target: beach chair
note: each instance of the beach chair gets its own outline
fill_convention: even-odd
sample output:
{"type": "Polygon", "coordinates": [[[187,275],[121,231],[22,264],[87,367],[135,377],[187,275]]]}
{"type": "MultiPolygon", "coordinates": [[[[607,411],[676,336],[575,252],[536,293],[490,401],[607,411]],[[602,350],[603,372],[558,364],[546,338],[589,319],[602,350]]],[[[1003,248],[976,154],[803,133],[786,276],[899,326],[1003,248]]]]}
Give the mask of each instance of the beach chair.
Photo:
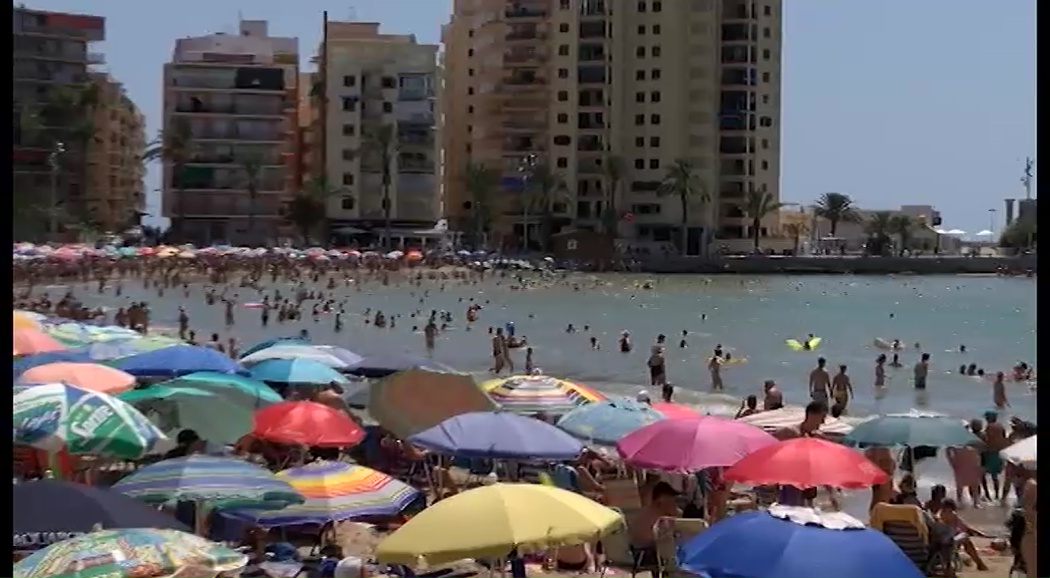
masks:
{"type": "Polygon", "coordinates": [[[642,505],[641,496],[637,482],[634,477],[629,477],[607,480],[602,482],[605,487],[609,507],[617,508],[625,512],[641,509],[642,505]]]}
{"type": "Polygon", "coordinates": [[[959,543],[955,540],[948,544],[941,544],[935,537],[931,537],[931,529],[927,522],[927,514],[916,505],[895,505],[879,503],[871,511],[869,525],[874,529],[881,531],[905,553],[926,576],[955,576],[960,565],[957,553],[959,543]]]}
{"type": "Polygon", "coordinates": [[[664,576],[684,577],[692,575],[678,567],[677,560],[678,549],[694,537],[708,528],[707,521],[700,519],[664,517],[657,520],[653,527],[653,534],[655,538],[657,565],[659,573],[664,576]]]}

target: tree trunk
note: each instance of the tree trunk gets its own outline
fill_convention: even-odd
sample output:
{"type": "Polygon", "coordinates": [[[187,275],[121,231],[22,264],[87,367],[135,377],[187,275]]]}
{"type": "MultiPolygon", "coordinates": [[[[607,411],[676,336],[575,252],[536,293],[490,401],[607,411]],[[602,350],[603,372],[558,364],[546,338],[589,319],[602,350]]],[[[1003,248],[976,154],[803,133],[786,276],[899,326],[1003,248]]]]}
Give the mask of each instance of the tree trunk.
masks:
{"type": "Polygon", "coordinates": [[[830,224],[830,228],[829,233],[831,237],[835,237],[837,232],[838,219],[829,219],[830,224]]]}
{"type": "Polygon", "coordinates": [[[756,252],[760,250],[760,219],[755,218],[752,222],[752,235],[754,244],[754,248],[756,252]]]}
{"type": "Polygon", "coordinates": [[[682,213],[681,232],[681,243],[680,252],[683,256],[688,255],[688,201],[685,195],[681,195],[680,200],[682,213]]]}
{"type": "Polygon", "coordinates": [[[799,254],[800,244],[800,234],[796,233],[793,237],[793,243],[794,241],[793,250],[793,255],[797,256],[799,254]]]}
{"type": "Polygon", "coordinates": [[[256,229],[256,194],[254,190],[249,190],[248,236],[250,243],[254,243],[257,241],[255,233],[256,229]]]}

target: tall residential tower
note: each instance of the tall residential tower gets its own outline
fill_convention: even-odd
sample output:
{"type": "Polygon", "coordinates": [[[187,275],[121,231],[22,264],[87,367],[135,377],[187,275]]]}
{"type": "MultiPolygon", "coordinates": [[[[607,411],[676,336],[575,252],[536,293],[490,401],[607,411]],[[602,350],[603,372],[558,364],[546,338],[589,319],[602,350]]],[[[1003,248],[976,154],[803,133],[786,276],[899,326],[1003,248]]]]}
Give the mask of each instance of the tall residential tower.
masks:
{"type": "MultiPolygon", "coordinates": [[[[679,199],[657,193],[667,170],[678,158],[690,161],[711,202],[694,201],[688,213],[687,252],[704,253],[714,239],[747,239],[750,222],[745,213],[748,191],[764,191],[779,199],[781,0],[455,0],[452,21],[442,29],[445,46],[441,123],[444,154],[442,169],[446,214],[460,224],[470,218],[471,204],[463,185],[463,168],[472,161],[499,170],[503,178],[499,193],[504,233],[520,241],[527,219],[531,238],[537,234],[538,217],[522,211],[522,182],[536,162],[545,164],[568,184],[568,195],[552,205],[559,222],[597,229],[611,183],[606,171],[611,158],[619,158],[625,171],[617,196],[621,235],[634,245],[666,243],[680,238],[681,212],[679,199]]],[[[768,216],[762,230],[776,231],[776,214],[768,216]]]]}

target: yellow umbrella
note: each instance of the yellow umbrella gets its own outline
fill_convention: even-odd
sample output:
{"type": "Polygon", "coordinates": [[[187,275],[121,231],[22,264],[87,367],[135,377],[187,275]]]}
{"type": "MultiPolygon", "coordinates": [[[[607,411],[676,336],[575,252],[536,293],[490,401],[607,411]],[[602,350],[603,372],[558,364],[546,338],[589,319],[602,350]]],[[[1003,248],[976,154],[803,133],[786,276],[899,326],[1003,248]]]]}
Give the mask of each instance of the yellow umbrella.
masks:
{"type": "Polygon", "coordinates": [[[404,439],[434,426],[450,418],[464,413],[482,411],[494,411],[499,408],[478,386],[470,375],[456,372],[442,372],[419,369],[413,369],[400,372],[372,383],[369,392],[369,412],[383,428],[404,439]]]}
{"type": "Polygon", "coordinates": [[[13,330],[26,329],[33,329],[37,330],[41,329],[41,325],[39,322],[23,312],[17,311],[13,311],[13,330]]]}
{"type": "Polygon", "coordinates": [[[520,552],[581,543],[597,539],[621,527],[624,522],[622,514],[578,494],[552,486],[529,484],[495,484],[470,490],[438,502],[420,513],[380,543],[374,555],[379,562],[416,566],[424,564],[439,565],[467,558],[505,559],[516,547],[520,552]]]}

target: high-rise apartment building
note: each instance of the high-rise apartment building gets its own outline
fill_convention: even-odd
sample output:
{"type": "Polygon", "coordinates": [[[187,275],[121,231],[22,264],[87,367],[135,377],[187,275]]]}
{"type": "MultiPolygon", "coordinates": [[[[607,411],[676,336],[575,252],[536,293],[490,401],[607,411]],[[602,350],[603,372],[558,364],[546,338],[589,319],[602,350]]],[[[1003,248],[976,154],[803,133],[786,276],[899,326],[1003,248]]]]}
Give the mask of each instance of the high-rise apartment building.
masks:
{"type": "Polygon", "coordinates": [[[384,188],[389,186],[390,214],[392,226],[402,228],[430,227],[439,215],[439,189],[436,172],[439,151],[435,128],[434,105],[438,46],[417,43],[412,35],[381,34],[377,23],[331,21],[326,23],[326,44],[320,47],[318,61],[325,91],[320,103],[323,128],[324,169],[328,182],[340,192],[329,199],[328,210],[329,223],[335,229],[351,226],[379,231],[385,221],[384,188]],[[373,135],[389,130],[391,141],[385,156],[373,135]],[[384,183],[383,156],[391,160],[388,167],[389,183],[384,183]]]}
{"type": "MultiPolygon", "coordinates": [[[[597,229],[607,201],[609,159],[619,159],[624,173],[617,197],[621,235],[636,245],[671,242],[681,238],[681,201],[658,192],[667,170],[678,159],[689,160],[710,202],[691,201],[688,213],[686,250],[693,255],[707,250],[715,239],[747,239],[750,224],[745,212],[748,191],[764,191],[779,199],[781,1],[773,0],[454,0],[452,21],[442,29],[445,48],[441,120],[444,154],[442,171],[446,213],[456,224],[470,220],[471,203],[463,184],[463,168],[472,161],[499,170],[502,175],[499,226],[520,242],[527,220],[532,240],[537,238],[539,219],[522,211],[522,183],[536,163],[543,163],[569,185],[564,199],[551,203],[559,223],[597,229]]],[[[777,215],[770,215],[762,228],[775,232],[777,215]]]]}
{"type": "Polygon", "coordinates": [[[94,110],[94,137],[89,145],[88,162],[89,184],[84,194],[85,215],[95,225],[104,231],[117,232],[137,224],[145,204],[144,185],[145,170],[142,160],[146,145],[145,117],[125,92],[123,85],[106,74],[92,74],[92,81],[97,87],[97,104],[94,110]]]}
{"type": "Polygon", "coordinates": [[[84,118],[91,105],[89,72],[92,65],[104,63],[102,55],[88,51],[92,43],[103,41],[105,36],[105,19],[95,16],[50,12],[15,6],[13,10],[13,85],[12,90],[14,123],[13,146],[13,185],[17,235],[38,233],[43,220],[37,208],[64,209],[69,213],[80,213],[87,180],[86,148],[91,132],[84,118]]]}
{"type": "Polygon", "coordinates": [[[298,102],[299,59],[298,38],[269,36],[266,21],[240,21],[239,34],[214,34],[177,40],[172,61],[164,67],[164,130],[168,136],[181,133],[177,123],[189,130],[190,142],[183,148],[190,159],[177,175],[171,158],[165,159],[163,175],[163,215],[172,219],[173,229],[182,237],[201,242],[262,243],[276,238],[285,231],[284,213],[287,202],[298,187],[299,139],[298,102]]]}

